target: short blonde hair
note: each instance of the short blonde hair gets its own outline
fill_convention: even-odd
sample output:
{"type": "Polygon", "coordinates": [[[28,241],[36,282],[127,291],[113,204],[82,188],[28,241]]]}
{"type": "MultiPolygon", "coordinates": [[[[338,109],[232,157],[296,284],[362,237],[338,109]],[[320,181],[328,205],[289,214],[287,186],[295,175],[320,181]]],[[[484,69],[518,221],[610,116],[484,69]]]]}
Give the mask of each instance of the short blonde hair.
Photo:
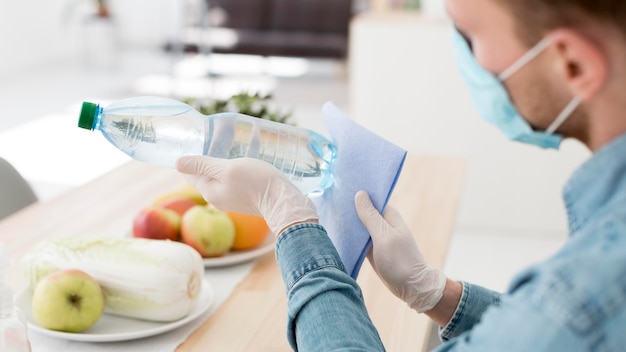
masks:
{"type": "Polygon", "coordinates": [[[549,31],[559,27],[575,28],[591,20],[615,27],[623,33],[626,39],[626,0],[495,0],[513,13],[517,21],[517,31],[520,37],[530,46],[534,45],[549,31]]]}

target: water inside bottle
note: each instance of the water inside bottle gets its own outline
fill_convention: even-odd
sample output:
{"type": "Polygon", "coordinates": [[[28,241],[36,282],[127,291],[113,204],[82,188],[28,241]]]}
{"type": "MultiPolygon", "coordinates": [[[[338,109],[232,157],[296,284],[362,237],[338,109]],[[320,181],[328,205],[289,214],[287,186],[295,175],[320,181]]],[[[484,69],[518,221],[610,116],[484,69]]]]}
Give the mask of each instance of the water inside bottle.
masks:
{"type": "Polygon", "coordinates": [[[324,137],[312,131],[233,113],[225,113],[214,115],[210,118],[197,119],[197,112],[190,110],[172,116],[127,116],[108,113],[101,130],[109,132],[104,134],[111,142],[134,159],[165,167],[174,167],[177,159],[184,155],[206,155],[223,158],[231,158],[249,157],[263,160],[273,165],[283,172],[304,194],[317,194],[332,185],[333,179],[331,166],[336,156],[336,148],[324,137]]]}
{"type": "Polygon", "coordinates": [[[214,137],[206,140],[205,149],[202,154],[218,157],[231,158],[249,157],[260,159],[272,164],[288,176],[290,180],[296,184],[308,194],[313,193],[315,189],[322,190],[330,186],[333,180],[331,167],[336,155],[336,148],[320,135],[312,131],[296,128],[292,126],[270,122],[258,119],[252,119],[235,114],[224,113],[216,115],[213,119],[208,121],[208,135],[214,137]]]}

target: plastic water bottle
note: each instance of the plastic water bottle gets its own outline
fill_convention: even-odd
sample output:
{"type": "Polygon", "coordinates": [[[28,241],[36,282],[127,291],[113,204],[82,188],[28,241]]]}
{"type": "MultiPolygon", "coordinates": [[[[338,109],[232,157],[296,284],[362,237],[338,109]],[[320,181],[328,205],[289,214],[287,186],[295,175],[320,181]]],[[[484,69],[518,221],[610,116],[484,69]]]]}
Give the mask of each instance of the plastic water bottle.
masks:
{"type": "Polygon", "coordinates": [[[119,101],[104,107],[88,102],[83,103],[78,125],[82,128],[100,131],[112,144],[135,160],[165,167],[175,167],[175,163],[178,158],[185,155],[204,155],[228,159],[246,157],[261,159],[273,165],[284,173],[305,194],[318,194],[333,184],[332,166],[336,156],[336,147],[326,138],[315,132],[280,123],[236,113],[222,113],[211,115],[201,114],[189,105],[172,99],[157,97],[137,97],[119,101]]]}
{"type": "Polygon", "coordinates": [[[4,279],[4,275],[10,264],[9,256],[1,242],[0,245],[0,273],[3,277],[0,277],[0,351],[5,352],[30,352],[31,350],[27,335],[27,330],[25,317],[22,311],[14,305],[13,296],[13,292],[11,288],[4,279]]]}

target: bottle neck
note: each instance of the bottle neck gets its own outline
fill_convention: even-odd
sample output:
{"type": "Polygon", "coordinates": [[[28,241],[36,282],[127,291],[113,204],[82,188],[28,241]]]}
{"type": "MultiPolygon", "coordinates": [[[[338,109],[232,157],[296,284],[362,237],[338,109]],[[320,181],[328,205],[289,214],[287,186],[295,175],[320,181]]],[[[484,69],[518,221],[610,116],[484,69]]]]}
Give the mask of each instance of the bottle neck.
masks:
{"type": "Polygon", "coordinates": [[[92,130],[98,130],[101,128],[102,122],[103,108],[98,105],[94,113],[94,119],[92,127],[92,130]]]}

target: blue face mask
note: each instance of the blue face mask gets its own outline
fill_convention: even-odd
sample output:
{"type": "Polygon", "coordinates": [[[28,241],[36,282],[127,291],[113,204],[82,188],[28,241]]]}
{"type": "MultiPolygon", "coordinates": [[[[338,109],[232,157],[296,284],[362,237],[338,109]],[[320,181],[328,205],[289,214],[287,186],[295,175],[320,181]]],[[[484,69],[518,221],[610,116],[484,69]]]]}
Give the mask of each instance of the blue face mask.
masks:
{"type": "Polygon", "coordinates": [[[544,131],[535,131],[524,118],[522,118],[513,104],[502,82],[516,72],[549,46],[550,40],[545,38],[532,48],[512,65],[497,76],[484,69],[476,60],[467,42],[455,28],[453,44],[455,59],[460,70],[461,75],[469,88],[474,105],[481,117],[499,128],[507,138],[541,147],[558,149],[562,140],[562,136],[553,133],[568,118],[581,102],[576,96],[565,108],[548,128],[544,131]]]}

